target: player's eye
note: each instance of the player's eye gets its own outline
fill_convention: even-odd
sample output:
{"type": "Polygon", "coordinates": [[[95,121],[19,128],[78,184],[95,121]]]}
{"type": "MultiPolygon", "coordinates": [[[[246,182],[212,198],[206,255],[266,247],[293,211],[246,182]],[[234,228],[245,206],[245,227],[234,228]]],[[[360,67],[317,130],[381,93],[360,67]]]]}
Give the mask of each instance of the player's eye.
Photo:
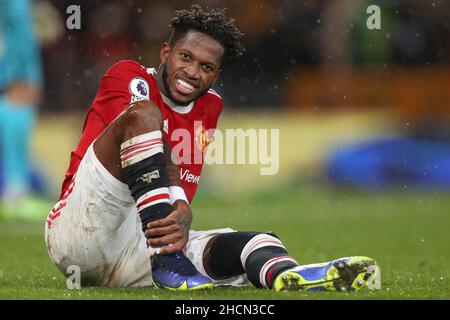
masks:
{"type": "Polygon", "coordinates": [[[181,55],[184,61],[185,60],[190,60],[191,58],[191,56],[189,54],[185,53],[181,53],[181,55]]]}
{"type": "Polygon", "coordinates": [[[212,66],[205,64],[203,65],[202,66],[203,70],[207,72],[212,72],[214,69],[213,70],[212,66]]]}

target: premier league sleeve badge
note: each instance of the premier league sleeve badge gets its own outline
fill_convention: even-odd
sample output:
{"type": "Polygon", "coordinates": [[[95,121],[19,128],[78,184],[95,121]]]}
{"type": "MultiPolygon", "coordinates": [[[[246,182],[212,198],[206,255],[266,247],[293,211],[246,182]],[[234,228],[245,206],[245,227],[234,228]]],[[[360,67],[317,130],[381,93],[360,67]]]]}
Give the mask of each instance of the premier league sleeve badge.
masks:
{"type": "Polygon", "coordinates": [[[144,100],[150,100],[149,96],[150,98],[149,92],[150,94],[149,86],[148,82],[144,79],[139,77],[132,79],[129,84],[129,90],[131,94],[131,101],[129,102],[134,102],[144,100]]]}

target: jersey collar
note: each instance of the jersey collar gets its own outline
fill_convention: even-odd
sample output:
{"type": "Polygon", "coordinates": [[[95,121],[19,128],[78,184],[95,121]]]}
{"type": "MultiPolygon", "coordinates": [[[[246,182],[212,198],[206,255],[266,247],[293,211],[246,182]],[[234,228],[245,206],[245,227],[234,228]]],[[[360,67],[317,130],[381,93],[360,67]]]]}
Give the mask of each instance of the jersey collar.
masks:
{"type": "MultiPolygon", "coordinates": [[[[168,106],[174,111],[181,114],[186,114],[192,111],[192,110],[194,106],[194,101],[192,101],[189,105],[185,106],[181,106],[176,104],[167,97],[160,92],[164,103],[168,106]]],[[[153,76],[157,75],[156,74],[156,69],[154,68],[147,68],[147,72],[153,76]]]]}
{"type": "Polygon", "coordinates": [[[181,114],[186,114],[192,111],[192,110],[194,106],[194,101],[192,101],[189,105],[185,106],[181,106],[176,104],[171,100],[167,97],[161,93],[162,99],[164,103],[168,106],[174,111],[181,114]]]}

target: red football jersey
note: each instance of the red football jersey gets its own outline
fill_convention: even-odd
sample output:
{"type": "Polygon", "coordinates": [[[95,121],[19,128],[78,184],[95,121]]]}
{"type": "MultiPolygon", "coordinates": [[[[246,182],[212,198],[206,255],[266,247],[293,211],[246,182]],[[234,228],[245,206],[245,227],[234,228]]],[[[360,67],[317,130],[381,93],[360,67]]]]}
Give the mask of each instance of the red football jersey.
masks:
{"type": "Polygon", "coordinates": [[[88,110],[79,144],[71,154],[70,164],[63,183],[61,196],[67,189],[70,181],[76,172],[80,163],[88,148],[109,124],[134,101],[145,100],[150,100],[158,106],[162,114],[163,120],[163,135],[172,147],[174,153],[185,160],[179,163],[181,184],[190,203],[192,202],[198,186],[203,166],[203,156],[223,107],[223,102],[220,96],[211,89],[188,106],[179,107],[174,104],[160,93],[154,75],[156,71],[151,68],[145,68],[135,61],[127,60],[118,62],[109,69],[103,77],[97,94],[91,106],[88,110]],[[188,134],[192,139],[185,141],[188,134]]]}

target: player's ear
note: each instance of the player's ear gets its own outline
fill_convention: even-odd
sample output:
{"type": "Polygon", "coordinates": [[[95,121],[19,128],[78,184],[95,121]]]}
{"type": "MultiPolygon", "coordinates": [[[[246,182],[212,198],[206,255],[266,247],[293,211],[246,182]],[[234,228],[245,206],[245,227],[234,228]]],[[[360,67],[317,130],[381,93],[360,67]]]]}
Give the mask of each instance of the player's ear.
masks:
{"type": "Polygon", "coordinates": [[[221,74],[222,71],[222,67],[220,65],[219,67],[215,73],[216,73],[212,82],[212,85],[214,85],[219,78],[221,74]]]}
{"type": "Polygon", "coordinates": [[[223,69],[222,66],[223,68],[223,61],[224,57],[222,56],[219,62],[215,77],[212,83],[214,85],[220,76],[223,69]]]}
{"type": "Polygon", "coordinates": [[[166,63],[171,49],[168,42],[164,42],[160,51],[160,57],[161,63],[166,63]]]}
{"type": "Polygon", "coordinates": [[[223,69],[219,69],[216,73],[215,77],[212,82],[212,85],[214,85],[219,78],[220,74],[222,70],[223,69]]]}

